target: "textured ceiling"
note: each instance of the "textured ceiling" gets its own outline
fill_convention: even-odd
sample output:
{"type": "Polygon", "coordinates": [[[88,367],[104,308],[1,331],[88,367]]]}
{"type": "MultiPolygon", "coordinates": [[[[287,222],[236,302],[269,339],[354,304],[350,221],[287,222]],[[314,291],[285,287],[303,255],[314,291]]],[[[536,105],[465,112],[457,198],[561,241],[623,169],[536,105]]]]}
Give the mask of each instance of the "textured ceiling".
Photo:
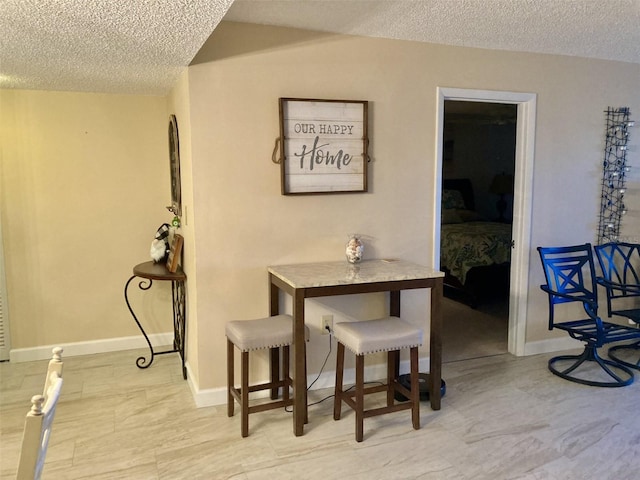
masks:
{"type": "Polygon", "coordinates": [[[451,45],[578,56],[640,63],[640,0],[294,0],[236,0],[227,14],[226,20],[275,25],[348,34],[410,40],[451,45]]]}
{"type": "Polygon", "coordinates": [[[494,49],[548,53],[640,63],[640,0],[235,0],[79,0],[0,0],[0,87],[9,88],[165,95],[224,16],[226,20],[292,27],[330,32],[494,49]]]}
{"type": "Polygon", "coordinates": [[[0,87],[9,88],[162,95],[167,93],[223,17],[233,0],[0,0],[0,87]]]}

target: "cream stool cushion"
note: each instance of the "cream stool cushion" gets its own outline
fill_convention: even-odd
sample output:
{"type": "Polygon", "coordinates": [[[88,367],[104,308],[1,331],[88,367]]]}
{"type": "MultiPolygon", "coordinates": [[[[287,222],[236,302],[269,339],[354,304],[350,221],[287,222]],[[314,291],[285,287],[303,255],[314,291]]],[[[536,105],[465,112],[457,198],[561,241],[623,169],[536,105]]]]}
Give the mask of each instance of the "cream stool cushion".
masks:
{"type": "Polygon", "coordinates": [[[385,351],[390,351],[421,346],[423,342],[423,330],[414,326],[401,318],[389,316],[384,318],[373,320],[336,323],[334,327],[334,337],[347,348],[357,355],[363,355],[385,351]]]}
{"type": "MultiPolygon", "coordinates": [[[[291,315],[283,314],[275,316],[251,320],[236,320],[227,322],[226,327],[226,336],[239,350],[243,352],[261,349],[281,347],[292,344],[293,320],[291,315]]],[[[307,341],[309,337],[309,329],[305,324],[305,336],[307,341]]]]}

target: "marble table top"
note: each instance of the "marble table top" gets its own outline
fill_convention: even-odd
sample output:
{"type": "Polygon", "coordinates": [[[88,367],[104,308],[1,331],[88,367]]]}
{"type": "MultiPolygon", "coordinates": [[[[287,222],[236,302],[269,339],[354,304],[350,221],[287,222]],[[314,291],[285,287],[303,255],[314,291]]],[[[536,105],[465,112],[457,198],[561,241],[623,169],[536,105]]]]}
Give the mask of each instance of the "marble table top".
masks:
{"type": "Polygon", "coordinates": [[[351,264],[345,261],[326,262],[299,264],[268,266],[269,272],[294,288],[307,288],[354,284],[360,284],[381,282],[438,278],[445,274],[432,268],[401,260],[391,259],[379,259],[377,260],[365,260],[356,264],[351,264]]]}

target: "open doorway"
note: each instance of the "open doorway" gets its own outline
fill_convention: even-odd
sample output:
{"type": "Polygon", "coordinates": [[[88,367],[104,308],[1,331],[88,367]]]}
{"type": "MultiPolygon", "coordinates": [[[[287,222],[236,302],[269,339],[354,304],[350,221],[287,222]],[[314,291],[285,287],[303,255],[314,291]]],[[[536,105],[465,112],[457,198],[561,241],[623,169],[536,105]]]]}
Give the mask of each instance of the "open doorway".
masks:
{"type": "MultiPolygon", "coordinates": [[[[445,101],[476,102],[513,105],[517,108],[515,151],[515,167],[513,175],[513,200],[511,211],[512,225],[512,239],[509,269],[508,326],[507,351],[515,355],[525,355],[526,318],[529,280],[531,213],[535,135],[536,95],[529,93],[460,89],[439,87],[437,90],[438,100],[436,140],[436,165],[434,191],[434,231],[436,232],[433,255],[433,264],[440,269],[442,192],[445,144],[444,133],[445,101]]],[[[443,344],[443,359],[446,358],[446,345],[443,344]]]]}
{"type": "Polygon", "coordinates": [[[507,353],[509,309],[509,283],[512,233],[517,114],[517,104],[445,100],[444,109],[441,220],[440,269],[445,272],[443,311],[443,361],[454,361],[507,353]]]}

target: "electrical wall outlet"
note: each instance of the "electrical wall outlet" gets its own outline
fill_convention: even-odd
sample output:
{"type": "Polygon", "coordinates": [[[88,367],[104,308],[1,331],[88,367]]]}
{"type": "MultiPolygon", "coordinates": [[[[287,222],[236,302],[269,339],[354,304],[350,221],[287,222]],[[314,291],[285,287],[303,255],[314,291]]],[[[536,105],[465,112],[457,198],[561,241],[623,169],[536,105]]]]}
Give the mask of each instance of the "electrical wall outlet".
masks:
{"type": "Polygon", "coordinates": [[[323,335],[327,335],[333,331],[333,315],[323,315],[322,318],[321,330],[323,335]]]}

